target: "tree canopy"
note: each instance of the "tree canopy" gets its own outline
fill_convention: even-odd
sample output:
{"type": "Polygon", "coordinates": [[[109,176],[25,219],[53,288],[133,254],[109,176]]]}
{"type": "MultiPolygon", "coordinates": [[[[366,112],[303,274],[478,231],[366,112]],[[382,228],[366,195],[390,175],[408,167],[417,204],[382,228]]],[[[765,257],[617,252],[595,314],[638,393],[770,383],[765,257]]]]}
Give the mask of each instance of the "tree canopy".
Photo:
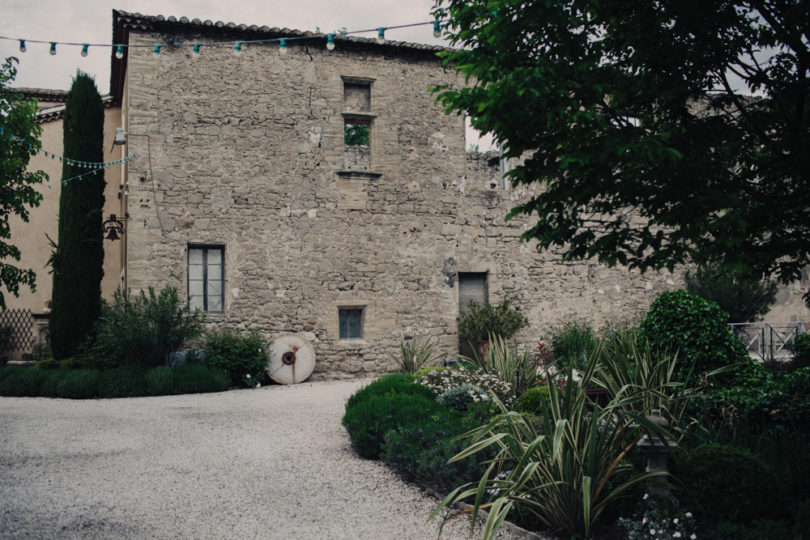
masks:
{"type": "MultiPolygon", "coordinates": [[[[84,175],[87,170],[66,161],[63,164],[63,186],[60,194],[58,240],[54,258],[52,309],[49,324],[49,334],[54,357],[60,359],[73,356],[99,316],[101,309],[101,280],[103,276],[103,236],[102,217],[105,181],[103,168],[96,169],[96,173],[84,175]]],[[[103,162],[103,141],[104,107],[94,81],[89,75],[79,72],[74,80],[66,101],[63,124],[64,155],[72,160],[88,162],[103,162]]]]}
{"type": "Polygon", "coordinates": [[[4,60],[0,68],[0,308],[4,310],[6,305],[3,289],[17,296],[21,285],[25,285],[34,290],[36,276],[34,270],[20,268],[9,261],[20,261],[21,255],[18,247],[5,241],[11,239],[10,220],[11,215],[17,215],[26,223],[29,218],[29,208],[39,206],[42,196],[34,186],[47,180],[47,175],[43,171],[31,172],[26,170],[31,156],[35,155],[37,149],[40,145],[38,138],[42,130],[36,123],[36,103],[28,101],[7,86],[16,78],[17,58],[10,57],[4,60]]]}
{"type": "Polygon", "coordinates": [[[810,80],[810,3],[799,0],[726,1],[574,0],[437,0],[433,15],[442,20],[455,50],[444,53],[444,59],[467,78],[467,84],[434,89],[448,112],[466,113],[477,130],[494,134],[517,165],[509,174],[514,185],[540,184],[534,195],[511,212],[510,217],[526,213],[533,219],[523,239],[537,241],[539,250],[558,245],[566,259],[596,258],[611,265],[618,263],[643,270],[669,268],[685,262],[719,265],[744,276],[775,275],[785,282],[797,278],[810,260],[810,80]]]}

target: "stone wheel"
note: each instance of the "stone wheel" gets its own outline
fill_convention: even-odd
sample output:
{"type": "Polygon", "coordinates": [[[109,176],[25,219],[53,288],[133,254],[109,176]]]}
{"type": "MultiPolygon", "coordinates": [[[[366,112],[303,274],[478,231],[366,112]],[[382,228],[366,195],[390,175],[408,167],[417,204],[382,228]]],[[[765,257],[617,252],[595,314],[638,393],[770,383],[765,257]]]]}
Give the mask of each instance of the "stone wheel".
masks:
{"type": "Polygon", "coordinates": [[[297,334],[290,333],[280,335],[273,339],[270,345],[271,359],[267,371],[272,380],[281,384],[295,384],[305,381],[313,372],[315,365],[315,355],[313,345],[297,334]]]}

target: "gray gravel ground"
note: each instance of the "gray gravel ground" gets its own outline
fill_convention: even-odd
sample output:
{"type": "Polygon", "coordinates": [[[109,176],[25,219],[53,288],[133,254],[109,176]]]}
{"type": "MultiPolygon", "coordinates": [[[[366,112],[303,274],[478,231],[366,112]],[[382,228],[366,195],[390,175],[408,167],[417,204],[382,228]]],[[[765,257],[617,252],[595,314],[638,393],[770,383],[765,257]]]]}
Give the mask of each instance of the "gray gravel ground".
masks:
{"type": "MultiPolygon", "coordinates": [[[[37,398],[0,398],[0,538],[236,538],[437,539],[440,520],[426,521],[438,501],[402,481],[380,462],[360,459],[350,447],[348,437],[340,423],[346,398],[368,381],[330,381],[210,394],[85,401],[37,398]]],[[[442,538],[469,538],[469,521],[454,518],[445,525],[442,538]]],[[[521,537],[513,530],[505,538],[521,537]]]]}

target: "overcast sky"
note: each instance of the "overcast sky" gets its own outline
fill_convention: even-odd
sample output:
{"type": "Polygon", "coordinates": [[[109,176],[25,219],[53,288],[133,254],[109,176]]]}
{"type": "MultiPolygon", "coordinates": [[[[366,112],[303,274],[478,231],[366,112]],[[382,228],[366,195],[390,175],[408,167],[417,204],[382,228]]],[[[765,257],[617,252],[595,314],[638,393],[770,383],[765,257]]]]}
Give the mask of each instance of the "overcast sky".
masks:
{"type": "MultiPolygon", "coordinates": [[[[207,19],[240,24],[308,30],[336,31],[340,29],[355,30],[431,21],[430,11],[434,0],[306,0],[270,1],[248,0],[1,0],[0,5],[0,35],[16,39],[89,43],[112,43],[112,9],[144,14],[207,19]]],[[[27,43],[27,52],[20,53],[18,41],[0,40],[0,58],[15,56],[20,59],[19,72],[13,86],[59,89],[67,90],[78,68],[94,76],[100,93],[109,93],[110,48],[90,48],[86,59],[80,55],[81,47],[58,46],[56,56],[49,55],[47,44],[27,43]]],[[[386,36],[390,39],[427,43],[441,43],[432,34],[432,26],[387,31],[386,36]]],[[[362,36],[377,37],[373,32],[362,36]]]]}
{"type": "MultiPolygon", "coordinates": [[[[107,47],[90,47],[88,57],[81,57],[81,46],[57,45],[57,55],[50,56],[48,43],[27,43],[27,52],[19,52],[18,39],[63,42],[112,44],[112,9],[143,14],[195,18],[252,25],[315,31],[318,27],[324,32],[337,31],[343,28],[349,31],[393,26],[432,21],[431,9],[435,0],[294,0],[282,1],[238,0],[0,0],[0,35],[14,40],[0,40],[0,60],[12,55],[19,59],[18,74],[12,86],[68,90],[78,69],[93,75],[100,93],[109,94],[110,59],[111,49],[107,47]]],[[[432,37],[432,24],[409,28],[388,30],[385,37],[394,40],[447,45],[443,40],[432,37]]],[[[467,144],[479,144],[481,151],[494,148],[490,137],[480,138],[468,125],[467,144]]],[[[376,37],[376,32],[371,32],[359,35],[363,37],[376,37]]]]}

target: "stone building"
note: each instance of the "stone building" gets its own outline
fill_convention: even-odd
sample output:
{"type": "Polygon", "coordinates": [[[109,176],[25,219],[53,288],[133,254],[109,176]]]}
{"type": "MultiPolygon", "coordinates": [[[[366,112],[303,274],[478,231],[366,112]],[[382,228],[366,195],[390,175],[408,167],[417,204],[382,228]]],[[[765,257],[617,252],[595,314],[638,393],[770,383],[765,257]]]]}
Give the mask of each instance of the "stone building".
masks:
{"type": "MultiPolygon", "coordinates": [[[[526,346],[536,343],[553,326],[573,318],[587,318],[598,326],[642,314],[660,291],[682,286],[679,275],[610,269],[594,262],[563,264],[555,252],[538,253],[533,244],[519,241],[528,222],[504,219],[511,208],[528,194],[503,183],[497,154],[467,154],[463,117],[445,115],[429,88],[456,81],[456,74],[436,57],[438,47],[337,35],[330,51],[326,35],[293,30],[149,16],[113,11],[113,42],[127,45],[112,56],[111,97],[120,107],[120,124],[128,136],[118,158],[136,154],[112,188],[123,193],[117,214],[127,216],[125,240],[114,254],[123,284],[134,290],[172,285],[193,305],[205,309],[210,326],[257,330],[268,339],[293,331],[312,343],[317,354],[316,376],[345,377],[391,371],[401,338],[437,338],[442,351],[452,356],[458,353],[456,318],[467,298],[515,299],[532,324],[517,337],[526,346]]],[[[809,318],[801,303],[801,284],[783,291],[784,316],[809,318]]]]}

